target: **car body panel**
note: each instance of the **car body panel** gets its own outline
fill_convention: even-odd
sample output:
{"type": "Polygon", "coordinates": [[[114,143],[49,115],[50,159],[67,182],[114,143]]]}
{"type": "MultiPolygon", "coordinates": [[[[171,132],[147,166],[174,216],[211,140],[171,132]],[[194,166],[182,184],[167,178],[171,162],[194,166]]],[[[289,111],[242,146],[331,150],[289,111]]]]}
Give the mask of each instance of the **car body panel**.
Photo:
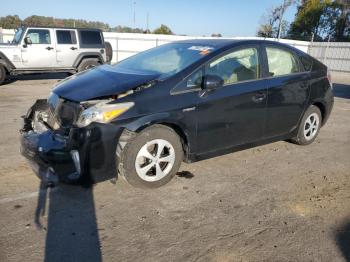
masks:
{"type": "MultiPolygon", "coordinates": [[[[62,141],[59,129],[35,135],[31,127],[32,113],[28,113],[25,119],[26,124],[22,132],[22,139],[30,141],[22,142],[22,152],[26,157],[30,158],[25,149],[34,144],[34,155],[39,157],[49,166],[55,166],[59,161],[55,161],[55,157],[50,158],[50,154],[63,154],[68,157],[71,150],[78,150],[81,160],[82,172],[97,181],[101,180],[104,174],[115,177],[117,170],[115,153],[121,136],[126,131],[136,135],[146,127],[156,124],[162,124],[173,128],[181,138],[185,152],[185,161],[191,162],[275,141],[289,139],[295,137],[298,125],[306,109],[312,104],[322,107],[323,124],[326,122],[332,109],[334,99],[331,86],[327,77],[327,68],[319,62],[315,62],[315,70],[302,72],[278,77],[268,77],[266,57],[261,58],[260,79],[245,81],[223,86],[213,90],[200,88],[178,92],[177,87],[182,83],[194,72],[204,66],[210,61],[232,49],[250,45],[266,45],[265,41],[192,40],[196,44],[216,46],[214,51],[181,72],[162,80],[156,73],[116,70],[111,66],[102,66],[71,77],[61,82],[52,91],[61,98],[78,105],[86,100],[111,98],[111,103],[131,103],[135,105],[109,124],[94,123],[82,128],[72,126],[62,141]],[[51,137],[56,137],[60,144],[57,151],[51,137]],[[116,95],[131,91],[128,95],[115,98],[116,95]],[[45,148],[39,153],[39,144],[45,148]]],[[[295,49],[278,43],[268,42],[268,44],[283,48],[288,48],[298,56],[306,55],[295,49]]],[[[74,170],[71,159],[66,163],[70,171],[74,170]]],[[[33,108],[30,112],[37,110],[33,108]]]]}
{"type": "Polygon", "coordinates": [[[158,78],[160,74],[143,73],[141,72],[114,70],[112,66],[108,65],[103,65],[91,70],[87,70],[81,73],[72,76],[58,83],[54,89],[54,92],[61,97],[74,101],[79,102],[95,98],[120,94],[138,86],[149,82],[158,78]]]}

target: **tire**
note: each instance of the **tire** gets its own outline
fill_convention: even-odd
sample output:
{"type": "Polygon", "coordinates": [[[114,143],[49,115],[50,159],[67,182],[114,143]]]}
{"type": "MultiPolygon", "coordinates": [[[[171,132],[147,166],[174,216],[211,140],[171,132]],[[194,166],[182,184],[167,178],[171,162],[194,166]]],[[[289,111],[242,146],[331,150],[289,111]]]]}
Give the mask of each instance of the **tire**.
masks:
{"type": "Polygon", "coordinates": [[[300,145],[308,145],[312,143],[317,137],[321,127],[322,121],[322,115],[318,107],[313,105],[311,105],[305,112],[298,129],[298,133],[296,137],[292,139],[292,142],[297,144],[300,145]]]}
{"type": "Polygon", "coordinates": [[[119,169],[119,173],[133,186],[141,188],[156,188],[168,183],[177,172],[183,159],[183,149],[181,141],[176,132],[167,126],[159,125],[155,125],[145,129],[130,140],[127,143],[117,158],[119,169]],[[159,152],[159,147],[164,148],[159,152]],[[146,155],[150,157],[143,157],[146,155]],[[163,159],[166,161],[159,161],[163,159]]]}
{"type": "Polygon", "coordinates": [[[106,58],[106,62],[109,63],[110,63],[113,57],[113,51],[112,46],[109,42],[105,42],[106,58]]]}
{"type": "Polygon", "coordinates": [[[0,85],[3,84],[4,80],[5,82],[6,76],[6,70],[4,66],[0,64],[0,85]]]}
{"type": "Polygon", "coordinates": [[[100,65],[100,63],[98,59],[92,58],[86,58],[88,59],[83,59],[81,63],[79,65],[77,69],[78,72],[81,72],[89,69],[100,65]]]}

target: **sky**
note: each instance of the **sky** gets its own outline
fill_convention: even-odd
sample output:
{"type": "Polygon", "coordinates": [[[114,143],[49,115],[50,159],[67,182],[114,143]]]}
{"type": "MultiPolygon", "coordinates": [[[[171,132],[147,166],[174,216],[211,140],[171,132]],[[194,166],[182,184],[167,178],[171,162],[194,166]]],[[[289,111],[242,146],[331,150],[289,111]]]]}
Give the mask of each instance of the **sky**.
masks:
{"type": "MultiPolygon", "coordinates": [[[[262,16],[268,8],[281,4],[284,0],[162,0],[101,0],[97,1],[77,0],[10,0],[12,1],[1,0],[0,16],[12,15],[16,14],[23,19],[28,16],[33,15],[51,16],[59,18],[70,18],[81,19],[105,22],[112,26],[120,25],[133,27],[134,23],[134,10],[135,8],[136,27],[147,28],[147,13],[149,18],[149,28],[152,30],[164,24],[170,27],[174,33],[195,36],[200,36],[204,35],[209,36],[213,33],[220,33],[224,36],[228,37],[235,36],[254,36],[262,16]]],[[[289,22],[293,20],[296,11],[296,7],[290,7],[285,14],[285,19],[289,22]]]]}

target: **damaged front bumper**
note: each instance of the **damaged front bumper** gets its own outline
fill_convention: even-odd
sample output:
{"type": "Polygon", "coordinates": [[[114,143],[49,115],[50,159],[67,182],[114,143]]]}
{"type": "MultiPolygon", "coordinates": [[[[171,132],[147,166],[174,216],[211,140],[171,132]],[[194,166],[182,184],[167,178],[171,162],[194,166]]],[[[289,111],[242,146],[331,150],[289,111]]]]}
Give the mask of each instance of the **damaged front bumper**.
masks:
{"type": "Polygon", "coordinates": [[[46,100],[37,100],[24,117],[24,127],[20,130],[21,136],[21,154],[28,159],[34,171],[38,177],[48,184],[57,184],[58,182],[75,183],[93,183],[113,178],[117,176],[116,159],[116,147],[118,139],[123,129],[113,124],[105,124],[93,123],[84,128],[71,127],[64,135],[61,130],[54,130],[44,123],[47,129],[39,132],[33,128],[33,118],[36,112],[42,110],[46,100]]]}

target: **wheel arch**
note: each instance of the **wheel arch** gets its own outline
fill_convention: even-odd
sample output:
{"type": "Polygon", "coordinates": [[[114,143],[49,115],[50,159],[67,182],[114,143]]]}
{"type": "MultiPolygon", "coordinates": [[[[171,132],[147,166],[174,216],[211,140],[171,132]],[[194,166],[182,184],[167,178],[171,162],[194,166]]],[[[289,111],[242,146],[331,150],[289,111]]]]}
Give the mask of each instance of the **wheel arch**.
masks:
{"type": "Polygon", "coordinates": [[[79,55],[76,59],[73,64],[73,67],[77,68],[81,63],[84,59],[94,58],[99,60],[99,63],[100,61],[102,65],[104,62],[104,60],[101,54],[97,52],[87,52],[79,54],[79,55]]]}
{"type": "Polygon", "coordinates": [[[8,73],[14,69],[15,69],[15,67],[12,63],[7,57],[5,54],[0,51],[0,64],[4,66],[6,71],[8,72],[6,73],[8,73]]]}
{"type": "Polygon", "coordinates": [[[320,110],[322,119],[322,125],[323,125],[326,118],[327,112],[326,106],[325,103],[320,100],[317,100],[313,102],[312,101],[311,105],[315,106],[320,110]]]}
{"type": "MultiPolygon", "coordinates": [[[[152,116],[153,120],[148,117],[142,120],[141,122],[140,120],[135,123],[135,121],[133,124],[125,126],[126,130],[128,130],[132,132],[138,133],[151,126],[156,125],[162,125],[172,129],[180,137],[183,148],[186,157],[186,159],[191,150],[192,144],[189,133],[186,129],[180,122],[162,118],[156,119],[156,116],[152,116]]],[[[166,112],[161,114],[162,115],[166,114],[167,116],[166,112]]]]}

